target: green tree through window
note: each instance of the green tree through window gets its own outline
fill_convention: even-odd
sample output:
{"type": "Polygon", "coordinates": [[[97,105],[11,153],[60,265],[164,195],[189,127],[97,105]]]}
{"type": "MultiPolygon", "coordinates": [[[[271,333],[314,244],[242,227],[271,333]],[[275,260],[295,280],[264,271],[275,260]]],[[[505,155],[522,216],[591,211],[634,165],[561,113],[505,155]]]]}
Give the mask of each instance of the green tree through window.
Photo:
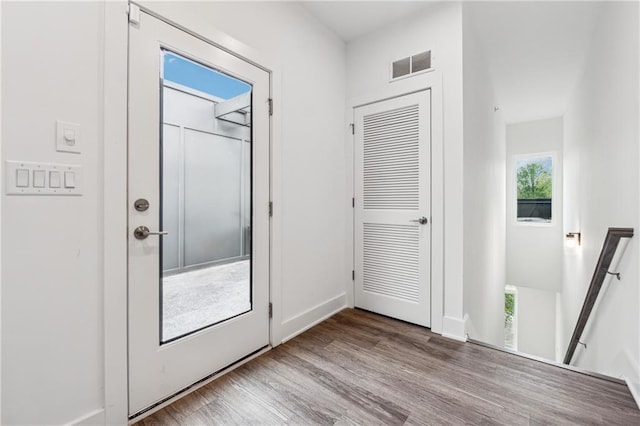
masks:
{"type": "Polygon", "coordinates": [[[518,195],[518,199],[551,198],[552,190],[552,180],[550,172],[541,164],[532,162],[519,167],[517,174],[518,195]]]}
{"type": "Polygon", "coordinates": [[[515,295],[512,293],[505,293],[505,323],[512,321],[515,311],[515,295]]]}
{"type": "Polygon", "coordinates": [[[517,350],[517,336],[516,313],[516,297],[515,290],[509,286],[506,286],[505,290],[504,313],[504,346],[508,349],[517,350]]]}

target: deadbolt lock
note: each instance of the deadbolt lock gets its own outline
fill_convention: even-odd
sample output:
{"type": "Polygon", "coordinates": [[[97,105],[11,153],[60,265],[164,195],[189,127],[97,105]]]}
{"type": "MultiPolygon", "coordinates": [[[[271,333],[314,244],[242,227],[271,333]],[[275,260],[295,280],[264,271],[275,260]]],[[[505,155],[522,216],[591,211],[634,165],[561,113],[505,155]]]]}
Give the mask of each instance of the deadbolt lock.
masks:
{"type": "Polygon", "coordinates": [[[137,199],[134,203],[134,207],[137,211],[142,212],[148,210],[149,206],[149,201],[143,198],[139,198],[141,199],[137,199]]]}

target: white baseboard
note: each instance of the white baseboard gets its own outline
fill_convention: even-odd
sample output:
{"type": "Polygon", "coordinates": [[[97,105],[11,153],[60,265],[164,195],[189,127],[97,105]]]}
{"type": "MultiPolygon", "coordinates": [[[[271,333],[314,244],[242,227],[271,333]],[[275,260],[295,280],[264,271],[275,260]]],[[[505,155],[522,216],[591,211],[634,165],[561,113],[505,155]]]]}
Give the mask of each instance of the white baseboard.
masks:
{"type": "Polygon", "coordinates": [[[466,317],[461,319],[447,316],[443,317],[443,329],[442,336],[463,342],[467,342],[466,327],[466,317]]]}
{"type": "Polygon", "coordinates": [[[79,418],[68,423],[69,426],[92,426],[105,425],[105,413],[104,409],[98,409],[87,414],[79,418]]]}
{"type": "Polygon", "coordinates": [[[298,315],[283,322],[281,326],[281,335],[285,336],[281,343],[285,342],[332,316],[347,307],[346,298],[346,292],[340,295],[322,303],[298,315]]]}
{"type": "Polygon", "coordinates": [[[640,409],[640,383],[636,380],[631,380],[625,377],[624,379],[639,409],[640,409]]]}

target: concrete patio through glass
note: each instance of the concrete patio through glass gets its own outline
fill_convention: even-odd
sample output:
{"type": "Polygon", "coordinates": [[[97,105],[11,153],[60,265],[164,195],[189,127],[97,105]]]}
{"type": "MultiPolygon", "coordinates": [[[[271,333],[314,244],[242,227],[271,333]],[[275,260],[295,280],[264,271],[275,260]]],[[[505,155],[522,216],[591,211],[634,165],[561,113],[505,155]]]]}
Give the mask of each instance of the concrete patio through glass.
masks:
{"type": "Polygon", "coordinates": [[[236,262],[199,269],[173,275],[163,278],[162,309],[163,321],[162,325],[163,333],[162,341],[166,341],[240,314],[251,309],[250,274],[250,260],[245,260],[236,262]]]}

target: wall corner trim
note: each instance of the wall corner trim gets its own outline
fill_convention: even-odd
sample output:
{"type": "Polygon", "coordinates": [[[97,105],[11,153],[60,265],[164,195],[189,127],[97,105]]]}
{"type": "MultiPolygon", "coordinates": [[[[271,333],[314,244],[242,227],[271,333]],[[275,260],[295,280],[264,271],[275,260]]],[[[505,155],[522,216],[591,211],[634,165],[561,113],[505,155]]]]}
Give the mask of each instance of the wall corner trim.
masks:
{"type": "Polygon", "coordinates": [[[104,407],[101,411],[102,421],[97,423],[98,417],[85,417],[72,424],[126,424],[128,416],[127,323],[127,216],[127,116],[128,34],[128,2],[124,0],[104,2],[104,30],[103,97],[103,156],[102,160],[103,212],[103,247],[104,359],[103,369],[104,391],[104,407]]]}
{"type": "Polygon", "coordinates": [[[467,316],[461,319],[453,317],[445,316],[443,319],[443,327],[442,336],[445,337],[460,341],[465,342],[467,341],[466,328],[467,316]]]}

